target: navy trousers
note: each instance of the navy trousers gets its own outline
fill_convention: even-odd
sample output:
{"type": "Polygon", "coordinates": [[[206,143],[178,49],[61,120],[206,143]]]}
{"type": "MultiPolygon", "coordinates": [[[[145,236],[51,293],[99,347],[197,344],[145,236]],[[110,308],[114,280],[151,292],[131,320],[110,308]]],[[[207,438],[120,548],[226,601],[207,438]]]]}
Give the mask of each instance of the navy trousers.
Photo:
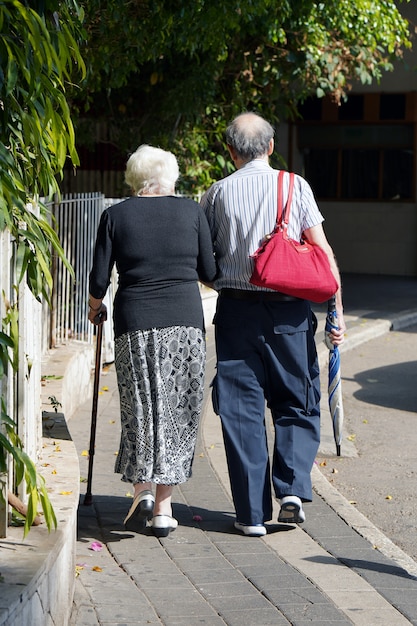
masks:
{"type": "Polygon", "coordinates": [[[312,491],[310,474],[320,442],[320,393],[319,372],[314,335],[314,318],[309,303],[303,300],[290,302],[236,300],[220,295],[214,320],[217,357],[217,370],[213,385],[213,407],[221,420],[231,486],[237,521],[244,524],[260,524],[272,519],[272,501],[271,478],[275,496],[296,495],[304,501],[312,501],[312,491]],[[275,436],[271,470],[267,440],[265,417],[265,402],[270,409],[275,431],[275,436]]]}

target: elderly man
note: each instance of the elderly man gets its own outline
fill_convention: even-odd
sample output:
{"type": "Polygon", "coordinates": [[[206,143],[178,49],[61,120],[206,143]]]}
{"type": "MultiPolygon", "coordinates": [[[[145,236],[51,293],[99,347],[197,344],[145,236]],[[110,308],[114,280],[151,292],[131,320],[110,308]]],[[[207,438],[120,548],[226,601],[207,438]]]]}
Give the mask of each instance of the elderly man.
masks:
{"type": "MultiPolygon", "coordinates": [[[[243,113],[230,124],[226,132],[227,147],[238,171],[212,185],[201,201],[209,222],[218,266],[218,273],[214,286],[219,293],[215,322],[217,371],[213,386],[213,407],[221,419],[231,487],[236,513],[235,527],[247,536],[262,536],[267,532],[264,523],[272,518],[271,473],[265,423],[265,400],[271,412],[275,431],[272,470],[272,481],[274,492],[280,503],[279,523],[300,523],[306,520],[302,502],[312,501],[312,491],[310,474],[320,441],[320,396],[319,373],[314,335],[316,321],[309,302],[253,286],[249,281],[253,263],[250,258],[266,235],[273,230],[276,218],[278,172],[269,166],[269,158],[274,148],[274,130],[268,122],[254,113],[243,113]]],[[[323,219],[308,183],[296,175],[288,236],[299,241],[302,236],[326,250],[333,273],[340,287],[340,276],[332,250],[326,238],[322,225],[323,219]]],[[[336,345],[342,344],[345,328],[340,288],[335,298],[340,330],[332,330],[331,341],[336,345]]],[[[288,189],[284,187],[284,206],[288,189]]]]}

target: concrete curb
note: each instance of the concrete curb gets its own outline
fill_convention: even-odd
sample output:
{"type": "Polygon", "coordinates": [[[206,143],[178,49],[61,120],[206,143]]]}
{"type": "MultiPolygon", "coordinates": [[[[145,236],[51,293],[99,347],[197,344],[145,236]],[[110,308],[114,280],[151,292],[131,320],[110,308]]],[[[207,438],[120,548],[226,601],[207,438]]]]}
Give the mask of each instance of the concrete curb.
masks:
{"type": "Polygon", "coordinates": [[[45,416],[49,436],[44,438],[42,458],[38,464],[38,469],[45,478],[50,499],[56,515],[58,526],[56,530],[48,531],[45,525],[32,528],[27,538],[23,541],[23,529],[19,527],[9,527],[6,539],[0,540],[1,556],[1,573],[0,626],[21,626],[26,623],[35,626],[67,625],[70,616],[75,580],[75,552],[78,504],[79,500],[79,469],[77,453],[68,432],[63,414],[50,413],[45,416]]]}
{"type": "Polygon", "coordinates": [[[374,547],[387,557],[393,560],[401,567],[411,575],[417,577],[417,563],[399,548],[388,538],[361,513],[342,496],[320,471],[317,466],[313,466],[312,475],[313,489],[337,514],[343,520],[370,543],[374,547]]]}
{"type": "Polygon", "coordinates": [[[9,526],[6,539],[0,540],[1,556],[1,575],[4,581],[1,586],[0,613],[0,626],[19,626],[26,624],[41,626],[66,625],[70,617],[74,593],[77,516],[79,498],[80,472],[77,453],[67,427],[67,421],[79,405],[92,394],[92,379],[91,372],[94,360],[94,347],[78,341],[74,341],[50,351],[42,360],[42,376],[46,377],[42,388],[43,426],[44,433],[42,453],[36,468],[45,479],[47,490],[57,518],[58,528],[49,533],[45,525],[33,527],[24,541],[22,528],[9,526]],[[52,412],[49,397],[55,397],[62,409],[61,413],[52,412]]]}

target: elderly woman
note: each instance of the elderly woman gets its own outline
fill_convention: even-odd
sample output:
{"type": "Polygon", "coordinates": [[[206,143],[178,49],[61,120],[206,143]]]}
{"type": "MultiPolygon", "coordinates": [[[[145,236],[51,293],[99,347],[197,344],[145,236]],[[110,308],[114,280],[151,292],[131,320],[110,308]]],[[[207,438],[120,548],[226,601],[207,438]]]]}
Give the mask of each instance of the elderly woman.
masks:
{"type": "Polygon", "coordinates": [[[107,312],[102,300],[108,287],[114,263],[118,272],[118,287],[114,302],[115,358],[121,412],[121,441],[114,472],[122,474],[121,480],[134,484],[134,501],[124,521],[126,530],[139,531],[150,519],[153,533],[159,537],[168,535],[179,524],[172,516],[171,498],[174,485],[185,482],[190,477],[203,396],[205,361],[205,334],[203,312],[198,282],[211,283],[215,276],[215,265],[209,228],[204,213],[196,202],[175,195],[175,184],[180,174],[175,155],[157,148],[142,144],[127,161],[125,179],[135,195],[104,211],[99,225],[90,277],[89,320],[94,323],[105,319],[107,312]]]}

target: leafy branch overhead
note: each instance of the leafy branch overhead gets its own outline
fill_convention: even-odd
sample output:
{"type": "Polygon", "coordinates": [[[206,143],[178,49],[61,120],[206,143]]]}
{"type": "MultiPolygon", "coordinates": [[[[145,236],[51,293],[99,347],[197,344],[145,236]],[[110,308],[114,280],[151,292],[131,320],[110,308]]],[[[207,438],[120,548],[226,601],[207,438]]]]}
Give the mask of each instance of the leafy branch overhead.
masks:
{"type": "Polygon", "coordinates": [[[59,191],[57,176],[61,175],[68,155],[74,164],[78,164],[74,129],[65,90],[77,75],[81,80],[85,74],[85,66],[77,45],[83,35],[79,10],[74,0],[41,2],[22,3],[16,0],[4,0],[0,6],[0,121],[0,164],[2,175],[0,190],[0,230],[8,227],[15,239],[18,249],[18,259],[22,272],[27,272],[29,286],[37,298],[41,292],[46,296],[52,283],[49,268],[50,244],[62,256],[58,238],[48,222],[45,210],[41,209],[40,216],[28,209],[28,202],[40,196],[50,196],[59,191]],[[27,226],[22,230],[21,223],[27,226]]]}
{"type": "MultiPolygon", "coordinates": [[[[189,174],[197,168],[202,174],[201,185],[208,168],[199,166],[198,159],[219,167],[214,158],[225,122],[242,110],[251,109],[263,112],[273,121],[295,113],[297,103],[310,95],[331,95],[337,102],[344,98],[356,80],[366,83],[379,79],[384,71],[391,69],[393,60],[401,57],[404,49],[410,47],[409,25],[399,12],[394,2],[367,0],[341,0],[326,2],[307,0],[243,0],[228,3],[215,0],[185,0],[181,3],[164,0],[137,0],[130,2],[87,0],[84,4],[87,39],[84,54],[88,68],[87,79],[76,100],[81,118],[89,109],[94,118],[112,122],[109,140],[127,153],[143,141],[177,149],[186,160],[189,174]]],[[[92,140],[91,125],[80,125],[80,141],[92,140]]]]}

